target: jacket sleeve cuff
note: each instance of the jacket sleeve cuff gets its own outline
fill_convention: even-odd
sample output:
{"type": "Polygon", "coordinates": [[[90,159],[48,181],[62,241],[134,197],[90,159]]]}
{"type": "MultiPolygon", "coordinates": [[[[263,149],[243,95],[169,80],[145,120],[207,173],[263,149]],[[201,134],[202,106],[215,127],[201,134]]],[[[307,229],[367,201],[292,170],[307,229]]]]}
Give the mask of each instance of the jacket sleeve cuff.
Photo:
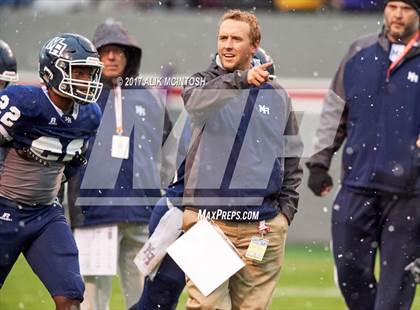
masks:
{"type": "Polygon", "coordinates": [[[296,210],[289,207],[282,207],[280,211],[286,218],[288,222],[289,227],[290,226],[294,218],[294,214],[296,213],[296,210]]]}

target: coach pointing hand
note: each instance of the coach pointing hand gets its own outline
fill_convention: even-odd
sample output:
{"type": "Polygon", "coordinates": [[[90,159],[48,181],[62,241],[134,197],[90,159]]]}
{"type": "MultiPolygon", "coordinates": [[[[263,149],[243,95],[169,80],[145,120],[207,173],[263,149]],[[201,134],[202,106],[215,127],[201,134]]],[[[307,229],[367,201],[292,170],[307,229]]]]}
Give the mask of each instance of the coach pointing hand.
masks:
{"type": "Polygon", "coordinates": [[[249,70],[247,76],[247,81],[250,85],[257,86],[257,87],[268,81],[270,73],[266,70],[273,65],[272,61],[267,63],[256,66],[249,70]]]}

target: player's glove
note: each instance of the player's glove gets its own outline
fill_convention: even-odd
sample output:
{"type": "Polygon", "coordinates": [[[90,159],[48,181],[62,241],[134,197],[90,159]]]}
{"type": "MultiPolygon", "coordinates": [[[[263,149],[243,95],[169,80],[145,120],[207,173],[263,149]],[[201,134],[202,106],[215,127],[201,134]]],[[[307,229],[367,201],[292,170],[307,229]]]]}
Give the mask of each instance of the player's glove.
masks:
{"type": "Polygon", "coordinates": [[[74,177],[82,168],[86,168],[88,161],[84,155],[79,153],[80,152],[76,152],[75,156],[72,159],[72,160],[67,163],[64,170],[64,177],[62,181],[62,183],[68,182],[70,178],[74,177]]]}
{"type": "Polygon", "coordinates": [[[415,282],[415,283],[420,284],[420,258],[418,258],[405,267],[405,271],[410,271],[414,278],[415,282]]]}
{"type": "Polygon", "coordinates": [[[70,165],[84,167],[88,166],[87,165],[88,161],[84,155],[79,153],[80,152],[76,152],[75,155],[70,162],[70,165]]]}
{"type": "Polygon", "coordinates": [[[323,167],[319,166],[313,166],[309,168],[310,172],[309,178],[308,181],[308,186],[312,191],[315,195],[319,196],[329,188],[333,187],[333,182],[331,177],[328,173],[327,169],[323,167]]]}

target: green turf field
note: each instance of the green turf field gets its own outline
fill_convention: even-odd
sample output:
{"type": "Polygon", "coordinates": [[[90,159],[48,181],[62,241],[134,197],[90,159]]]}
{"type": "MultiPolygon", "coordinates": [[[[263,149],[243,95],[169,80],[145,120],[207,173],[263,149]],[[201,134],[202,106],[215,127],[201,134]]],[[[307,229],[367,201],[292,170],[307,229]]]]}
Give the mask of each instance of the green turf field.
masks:
{"type": "MultiPolygon", "coordinates": [[[[327,310],[346,309],[334,284],[331,255],[327,247],[290,245],[287,247],[285,264],[276,290],[271,309],[294,310],[310,309],[327,310]]],[[[42,310],[55,309],[47,292],[28,266],[25,260],[21,257],[9,276],[3,288],[0,292],[0,310],[42,310]]],[[[111,302],[111,310],[123,309],[123,301],[118,284],[118,279],[114,278],[114,292],[111,302]]],[[[412,309],[420,309],[420,288],[417,288],[417,295],[412,309]]],[[[183,293],[178,309],[184,309],[187,294],[183,293]]]]}

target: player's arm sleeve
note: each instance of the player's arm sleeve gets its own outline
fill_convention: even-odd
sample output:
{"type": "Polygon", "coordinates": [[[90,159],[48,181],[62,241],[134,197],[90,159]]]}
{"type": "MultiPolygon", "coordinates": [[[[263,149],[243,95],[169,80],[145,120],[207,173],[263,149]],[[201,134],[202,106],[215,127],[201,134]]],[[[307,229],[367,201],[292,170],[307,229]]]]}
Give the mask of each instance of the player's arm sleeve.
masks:
{"type": "Polygon", "coordinates": [[[303,150],[303,145],[299,133],[299,128],[295,112],[294,112],[289,98],[287,95],[288,118],[284,132],[285,142],[285,148],[284,171],[283,181],[280,192],[277,198],[280,210],[287,218],[290,225],[298,208],[299,194],[297,190],[298,186],[301,184],[303,172],[302,168],[300,164],[300,160],[303,150]]]}
{"type": "MultiPolygon", "coordinates": [[[[70,178],[79,173],[80,173],[81,170],[86,168],[88,160],[87,160],[86,156],[88,152],[89,146],[90,145],[89,141],[85,141],[83,146],[81,150],[81,154],[77,154],[65,165],[64,172],[64,177],[62,181],[62,183],[63,183],[67,182],[70,178]]],[[[90,143],[91,141],[93,146],[93,137],[92,137],[90,143]]]]}
{"type": "Polygon", "coordinates": [[[94,123],[94,128],[92,134],[92,136],[96,136],[98,128],[99,128],[103,114],[101,109],[99,105],[96,102],[94,105],[92,121],[93,120],[94,123]]]}
{"type": "Polygon", "coordinates": [[[173,125],[171,121],[168,113],[166,109],[164,111],[164,117],[163,130],[163,134],[162,145],[164,144],[171,132],[173,125]]]}
{"type": "Polygon", "coordinates": [[[77,172],[68,179],[67,194],[68,207],[70,220],[70,224],[72,228],[83,226],[84,216],[82,210],[80,206],[76,204],[77,199],[80,195],[80,190],[82,178],[80,169],[75,171],[77,172]]]}
{"type": "Polygon", "coordinates": [[[165,195],[170,203],[174,206],[183,211],[184,211],[184,207],[183,200],[185,185],[185,159],[181,164],[181,165],[178,169],[175,177],[173,181],[168,187],[165,195]]]}
{"type": "Polygon", "coordinates": [[[197,81],[197,85],[190,86],[186,86],[182,92],[182,96],[185,108],[193,120],[194,119],[205,119],[208,114],[224,105],[229,99],[239,95],[241,89],[249,88],[250,86],[247,82],[247,76],[248,70],[236,70],[234,72],[217,76],[213,73],[211,71],[194,74],[190,79],[197,81]],[[199,84],[198,81],[204,81],[203,85],[199,84]]]}
{"type": "Polygon", "coordinates": [[[81,169],[85,169],[88,161],[87,157],[90,153],[94,143],[94,139],[96,135],[101,121],[102,113],[100,107],[96,103],[91,107],[93,107],[92,111],[91,118],[93,122],[91,135],[88,139],[86,137],[80,154],[77,153],[66,165],[64,171],[64,178],[62,182],[67,182],[70,178],[79,173],[81,169]]]}
{"type": "MultiPolygon", "coordinates": [[[[174,160],[172,160],[171,154],[167,154],[167,152],[162,151],[162,156],[161,158],[162,162],[160,171],[161,183],[161,189],[164,189],[173,179],[175,170],[176,170],[175,164],[176,164],[174,160]]],[[[173,125],[165,108],[164,113],[163,133],[162,142],[162,147],[164,146],[165,142],[167,142],[170,136],[173,125]]]]}
{"type": "Polygon", "coordinates": [[[81,166],[78,166],[74,164],[70,163],[65,166],[64,173],[63,177],[62,182],[63,183],[67,182],[70,178],[77,174],[81,168],[81,166]]]}
{"type": "Polygon", "coordinates": [[[343,79],[345,67],[348,57],[345,57],[340,66],[334,78],[324,101],[323,107],[320,119],[320,124],[316,132],[315,154],[307,161],[306,165],[310,168],[314,166],[320,166],[329,169],[333,155],[342,145],[347,135],[347,128],[346,126],[348,110],[345,101],[345,92],[343,79]]]}

